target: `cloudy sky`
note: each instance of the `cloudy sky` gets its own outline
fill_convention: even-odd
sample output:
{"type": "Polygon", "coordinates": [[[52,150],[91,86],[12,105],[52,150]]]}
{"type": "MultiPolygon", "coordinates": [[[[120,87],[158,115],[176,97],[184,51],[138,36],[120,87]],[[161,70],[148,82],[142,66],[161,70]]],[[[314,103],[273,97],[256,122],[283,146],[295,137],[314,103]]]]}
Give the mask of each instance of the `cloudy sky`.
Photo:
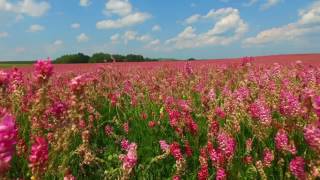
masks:
{"type": "Polygon", "coordinates": [[[0,0],[0,60],[33,60],[39,58],[50,57],[55,58],[63,54],[81,52],[89,54],[100,51],[120,54],[137,53],[150,57],[197,58],[217,58],[290,53],[305,53],[320,52],[320,0],[314,0],[47,0],[0,0]]]}

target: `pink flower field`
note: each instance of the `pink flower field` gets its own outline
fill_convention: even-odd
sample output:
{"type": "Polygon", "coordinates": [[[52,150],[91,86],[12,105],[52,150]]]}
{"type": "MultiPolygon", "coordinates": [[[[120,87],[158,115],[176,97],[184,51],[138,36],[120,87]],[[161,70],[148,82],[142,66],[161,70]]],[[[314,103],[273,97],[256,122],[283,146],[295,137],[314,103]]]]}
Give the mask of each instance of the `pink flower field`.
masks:
{"type": "Polygon", "coordinates": [[[131,63],[118,63],[65,65],[54,65],[48,60],[39,60],[32,66],[0,70],[0,179],[30,179],[34,180],[53,179],[75,180],[88,179],[197,179],[201,180],[212,179],[222,180],[229,179],[296,179],[303,180],[320,178],[320,61],[317,55],[302,55],[282,56],[277,56],[205,61],[174,61],[131,63]]]}

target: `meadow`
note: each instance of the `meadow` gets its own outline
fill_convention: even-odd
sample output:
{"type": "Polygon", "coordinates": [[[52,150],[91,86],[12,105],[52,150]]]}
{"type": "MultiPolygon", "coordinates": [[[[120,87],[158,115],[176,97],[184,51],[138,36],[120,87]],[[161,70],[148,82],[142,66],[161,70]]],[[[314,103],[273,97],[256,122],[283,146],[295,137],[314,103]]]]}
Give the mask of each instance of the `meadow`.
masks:
{"type": "Polygon", "coordinates": [[[316,61],[307,61],[289,60],[280,62],[272,61],[265,63],[253,58],[246,57],[238,60],[228,61],[191,61],[171,62],[115,63],[84,65],[53,65],[47,60],[40,60],[31,66],[0,70],[0,179],[30,179],[34,180],[53,179],[75,180],[88,179],[197,179],[201,180],[212,179],[220,180],[229,179],[320,179],[320,64],[316,61]]]}

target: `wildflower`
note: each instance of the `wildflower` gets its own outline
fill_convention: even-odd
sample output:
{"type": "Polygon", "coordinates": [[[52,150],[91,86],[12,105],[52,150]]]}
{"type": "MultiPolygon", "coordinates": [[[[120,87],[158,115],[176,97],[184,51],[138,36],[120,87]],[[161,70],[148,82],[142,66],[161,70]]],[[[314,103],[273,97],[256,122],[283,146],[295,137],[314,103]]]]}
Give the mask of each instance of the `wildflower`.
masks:
{"type": "Polygon", "coordinates": [[[48,61],[43,60],[39,60],[35,63],[34,67],[35,69],[34,74],[35,78],[39,83],[44,82],[45,82],[52,76],[53,72],[53,65],[51,63],[50,59],[46,60],[48,61]]]}
{"type": "Polygon", "coordinates": [[[296,157],[292,160],[291,161],[289,165],[290,172],[294,175],[297,179],[302,180],[306,179],[306,176],[304,168],[305,168],[305,162],[303,158],[298,156],[296,157]]]}
{"type": "Polygon", "coordinates": [[[223,119],[223,117],[224,119],[226,115],[222,108],[218,107],[215,109],[215,114],[219,117],[223,119]]]}
{"type": "Polygon", "coordinates": [[[126,133],[128,134],[129,132],[129,123],[127,122],[123,124],[123,128],[126,133]]]}
{"type": "Polygon", "coordinates": [[[149,127],[152,128],[156,126],[156,122],[154,121],[149,121],[148,124],[149,127]]]}
{"type": "Polygon", "coordinates": [[[10,163],[14,153],[15,149],[15,145],[17,142],[17,130],[15,122],[14,117],[8,114],[6,114],[2,119],[0,122],[0,174],[5,173],[10,167],[10,163]]]}
{"type": "Polygon", "coordinates": [[[206,148],[201,148],[200,151],[199,161],[200,163],[200,170],[198,172],[198,180],[204,180],[208,179],[209,175],[208,168],[207,157],[207,153],[206,148]]]}
{"type": "Polygon", "coordinates": [[[249,110],[250,114],[252,117],[253,118],[259,120],[260,123],[264,125],[270,125],[272,120],[270,109],[263,100],[257,100],[252,104],[250,105],[249,110]]]}
{"type": "Polygon", "coordinates": [[[106,125],[104,131],[105,129],[105,133],[108,137],[109,136],[113,133],[113,127],[109,125],[106,125]]]}
{"type": "Polygon", "coordinates": [[[161,150],[164,152],[168,151],[170,147],[169,143],[168,145],[167,142],[164,140],[160,140],[159,142],[161,150]]]}
{"type": "Polygon", "coordinates": [[[280,94],[280,113],[285,116],[290,117],[292,117],[297,116],[300,111],[301,110],[300,105],[298,98],[294,96],[291,92],[286,91],[282,91],[280,94]]]}
{"type": "Polygon", "coordinates": [[[307,125],[304,129],[304,137],[309,146],[314,150],[319,153],[320,153],[320,126],[316,124],[309,124],[311,125],[307,125]]]}
{"type": "Polygon", "coordinates": [[[223,165],[225,162],[225,157],[223,153],[220,149],[208,148],[208,150],[209,156],[212,161],[213,166],[218,167],[224,166],[223,165]]]}
{"type": "Polygon", "coordinates": [[[296,149],[294,145],[294,143],[289,143],[289,138],[287,132],[283,129],[279,129],[275,137],[276,148],[280,151],[286,151],[291,153],[292,154],[296,154],[296,149]]]}
{"type": "Polygon", "coordinates": [[[32,145],[30,154],[29,159],[29,166],[31,169],[33,174],[43,174],[46,169],[48,158],[48,143],[45,138],[41,137],[36,137],[34,138],[34,142],[32,145]]]}
{"type": "Polygon", "coordinates": [[[208,93],[208,97],[210,101],[214,101],[216,97],[216,94],[214,89],[210,89],[210,91],[208,93]]]}
{"type": "Polygon", "coordinates": [[[209,176],[208,167],[206,166],[202,167],[201,167],[198,173],[198,180],[204,180],[208,179],[209,176]]]}
{"type": "Polygon", "coordinates": [[[185,152],[188,157],[191,157],[193,152],[192,151],[192,150],[188,141],[185,141],[185,152]]]}
{"type": "Polygon", "coordinates": [[[236,146],[236,141],[229,135],[224,132],[223,132],[218,135],[217,140],[219,145],[219,149],[222,150],[222,151],[227,158],[228,156],[228,159],[232,159],[233,156],[235,152],[236,146]]]}
{"type": "Polygon", "coordinates": [[[125,156],[121,156],[120,159],[123,163],[123,169],[129,170],[133,168],[134,168],[135,164],[136,165],[138,157],[137,156],[137,145],[135,143],[131,143],[127,148],[127,154],[125,156]]]}
{"type": "Polygon", "coordinates": [[[173,157],[177,160],[176,161],[182,160],[183,159],[183,155],[182,155],[180,147],[178,143],[176,142],[174,142],[174,143],[170,145],[170,152],[172,156],[175,156],[173,157]]]}
{"type": "Polygon", "coordinates": [[[218,121],[214,120],[213,120],[210,125],[209,132],[211,135],[216,136],[218,134],[219,130],[219,125],[218,121]]]}
{"type": "Polygon", "coordinates": [[[223,168],[219,168],[216,173],[216,180],[226,180],[227,179],[227,175],[224,169],[223,168]]]}
{"type": "Polygon", "coordinates": [[[127,139],[123,139],[121,142],[121,146],[122,150],[128,150],[130,144],[128,140],[127,139]]]}
{"type": "Polygon", "coordinates": [[[265,148],[263,152],[263,166],[267,167],[271,167],[271,164],[274,159],[274,155],[272,151],[268,148],[265,148]]]}

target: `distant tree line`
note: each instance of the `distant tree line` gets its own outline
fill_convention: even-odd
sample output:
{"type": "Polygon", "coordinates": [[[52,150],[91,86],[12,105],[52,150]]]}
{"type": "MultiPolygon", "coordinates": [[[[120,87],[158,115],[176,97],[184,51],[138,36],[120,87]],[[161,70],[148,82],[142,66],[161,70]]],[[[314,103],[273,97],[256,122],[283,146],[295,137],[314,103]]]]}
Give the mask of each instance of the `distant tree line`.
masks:
{"type": "Polygon", "coordinates": [[[95,63],[116,62],[137,62],[154,61],[158,61],[158,59],[146,58],[141,55],[131,54],[125,55],[115,54],[111,54],[99,52],[92,55],[91,57],[82,53],[72,54],[64,55],[54,60],[54,63],[60,64],[69,63],[95,63]]]}

